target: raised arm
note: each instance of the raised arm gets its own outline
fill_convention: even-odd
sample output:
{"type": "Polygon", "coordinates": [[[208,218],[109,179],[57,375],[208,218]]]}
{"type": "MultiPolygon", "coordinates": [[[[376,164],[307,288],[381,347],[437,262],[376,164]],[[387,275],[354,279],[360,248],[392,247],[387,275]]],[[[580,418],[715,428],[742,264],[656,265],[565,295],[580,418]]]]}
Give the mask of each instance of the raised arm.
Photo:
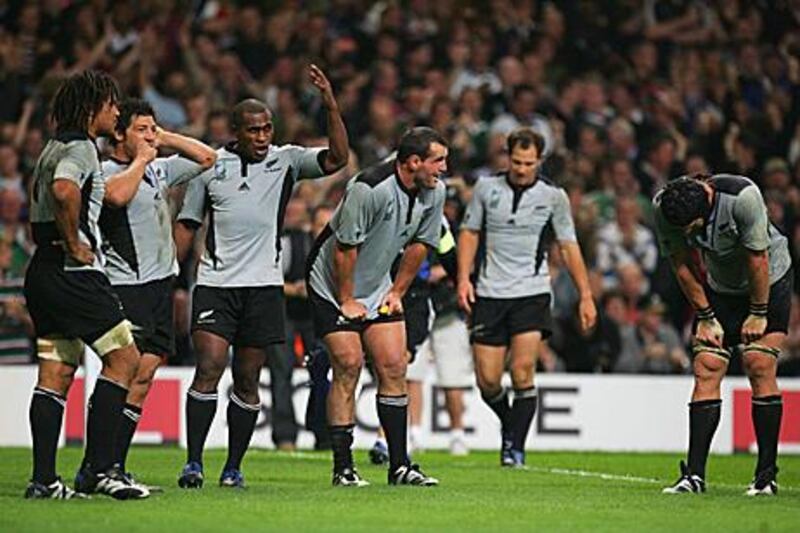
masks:
{"type": "Polygon", "coordinates": [[[320,68],[312,64],[309,68],[309,76],[312,83],[320,92],[327,117],[327,131],[329,139],[329,146],[321,165],[326,175],[336,172],[347,164],[349,152],[349,145],[347,131],[329,81],[320,68]]]}
{"type": "Polygon", "coordinates": [[[209,169],[214,165],[217,159],[217,153],[213,148],[200,141],[184,135],[172,132],[159,128],[158,131],[157,141],[158,145],[175,150],[180,154],[196,163],[201,167],[201,171],[209,169]]]}
{"type": "Polygon", "coordinates": [[[130,165],[120,172],[109,177],[106,183],[104,198],[104,202],[110,206],[119,208],[127,205],[133,198],[145,173],[147,165],[154,160],[157,154],[157,150],[152,146],[145,142],[141,142],[137,147],[136,155],[130,165]]]}

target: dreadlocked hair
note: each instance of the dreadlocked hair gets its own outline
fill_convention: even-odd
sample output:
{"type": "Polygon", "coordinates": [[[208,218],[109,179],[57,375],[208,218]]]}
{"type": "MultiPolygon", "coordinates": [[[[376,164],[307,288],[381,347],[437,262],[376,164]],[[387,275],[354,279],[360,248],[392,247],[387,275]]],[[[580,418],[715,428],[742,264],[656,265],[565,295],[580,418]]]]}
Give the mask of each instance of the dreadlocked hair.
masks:
{"type": "Polygon", "coordinates": [[[661,212],[666,220],[674,226],[685,227],[698,218],[707,219],[710,213],[711,207],[706,190],[702,184],[701,176],[684,176],[667,183],[658,195],[658,199],[661,212]]]}
{"type": "Polygon", "coordinates": [[[56,126],[56,134],[71,132],[87,133],[91,118],[98,113],[107,102],[117,103],[120,99],[119,87],[114,79],[106,73],[92,70],[86,70],[69,77],[61,84],[52,101],[51,116],[56,126]]]}

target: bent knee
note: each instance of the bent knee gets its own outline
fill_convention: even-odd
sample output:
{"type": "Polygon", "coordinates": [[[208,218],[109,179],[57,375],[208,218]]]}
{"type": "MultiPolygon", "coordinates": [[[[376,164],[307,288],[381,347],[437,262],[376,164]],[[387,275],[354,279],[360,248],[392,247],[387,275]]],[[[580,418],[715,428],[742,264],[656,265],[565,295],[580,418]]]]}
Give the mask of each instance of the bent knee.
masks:
{"type": "Polygon", "coordinates": [[[777,350],[775,355],[757,350],[746,350],[743,354],[743,363],[744,369],[748,377],[755,379],[774,377],[777,369],[777,350]]]}
{"type": "Polygon", "coordinates": [[[720,356],[714,356],[706,354],[701,354],[694,358],[693,364],[694,376],[697,381],[714,381],[721,380],[727,369],[728,364],[727,360],[720,356]]]}

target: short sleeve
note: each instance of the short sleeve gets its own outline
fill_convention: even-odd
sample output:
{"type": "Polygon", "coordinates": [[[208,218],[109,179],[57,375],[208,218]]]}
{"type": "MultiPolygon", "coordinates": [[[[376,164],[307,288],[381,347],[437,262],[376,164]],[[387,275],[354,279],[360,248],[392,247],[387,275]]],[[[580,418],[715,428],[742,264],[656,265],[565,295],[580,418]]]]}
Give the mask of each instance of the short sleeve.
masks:
{"type": "Polygon", "coordinates": [[[733,209],[733,218],[735,222],[742,246],[753,251],[762,251],[768,249],[770,244],[769,231],[769,224],[766,206],[756,185],[747,186],[737,197],[733,209]]]}
{"type": "MultiPolygon", "coordinates": [[[[203,166],[187,158],[178,155],[174,155],[169,157],[156,159],[164,172],[166,185],[170,187],[176,186],[186,182],[198,176],[204,172],[203,166]]],[[[207,172],[213,170],[208,168],[207,172]]]]}
{"type": "Polygon", "coordinates": [[[178,221],[189,221],[198,224],[202,224],[204,219],[205,211],[206,189],[206,179],[195,179],[189,183],[185,194],[182,208],[177,218],[178,221]]]}
{"type": "Polygon", "coordinates": [[[443,211],[445,200],[445,193],[444,186],[440,185],[435,191],[435,195],[432,208],[427,210],[424,214],[416,234],[413,240],[425,244],[434,249],[438,248],[440,242],[442,225],[443,211]]]}
{"type": "Polygon", "coordinates": [[[83,142],[71,142],[66,145],[64,154],[56,166],[53,176],[54,180],[65,179],[73,182],[80,187],[82,184],[98,166],[98,158],[96,150],[93,144],[87,141],[83,142]]]}
{"type": "Polygon", "coordinates": [[[374,216],[374,207],[372,197],[372,189],[369,185],[355,181],[348,189],[339,208],[335,214],[331,226],[334,230],[337,241],[346,245],[355,246],[364,242],[374,216]]]}
{"type": "Polygon", "coordinates": [[[576,242],[577,240],[574,224],[571,214],[570,204],[565,190],[560,188],[555,190],[553,202],[552,224],[556,239],[560,242],[576,242]]]}
{"type": "Polygon", "coordinates": [[[327,175],[322,165],[327,152],[327,148],[308,148],[294,145],[290,145],[286,147],[289,153],[294,171],[294,176],[296,180],[307,179],[315,179],[327,175]]]}
{"type": "Polygon", "coordinates": [[[478,179],[474,187],[472,197],[467,207],[461,226],[462,229],[466,229],[474,231],[480,231],[482,227],[484,218],[485,192],[487,188],[485,179],[478,179]]]}

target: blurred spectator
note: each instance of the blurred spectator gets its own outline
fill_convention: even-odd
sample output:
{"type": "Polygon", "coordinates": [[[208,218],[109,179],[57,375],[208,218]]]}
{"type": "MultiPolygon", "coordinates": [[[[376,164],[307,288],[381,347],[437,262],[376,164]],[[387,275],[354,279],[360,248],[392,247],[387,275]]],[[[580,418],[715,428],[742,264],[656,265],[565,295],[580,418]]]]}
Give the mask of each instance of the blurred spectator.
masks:
{"type": "Polygon", "coordinates": [[[545,140],[545,156],[553,150],[554,144],[554,136],[550,125],[546,118],[537,112],[537,92],[533,86],[523,84],[514,87],[508,112],[500,115],[492,121],[490,128],[490,135],[503,138],[516,128],[523,126],[527,126],[532,128],[543,136],[545,140]]]}
{"type": "Polygon", "coordinates": [[[604,277],[604,288],[612,288],[618,286],[617,272],[621,265],[628,263],[637,263],[645,275],[650,276],[656,269],[658,257],[658,249],[653,231],[639,223],[640,217],[639,205],[634,197],[628,196],[618,197],[616,204],[616,220],[607,224],[600,229],[597,236],[597,248],[596,265],[604,277]]]}
{"type": "Polygon", "coordinates": [[[619,266],[617,272],[617,276],[619,280],[619,288],[624,301],[625,310],[624,315],[624,323],[630,325],[638,323],[641,311],[640,303],[647,294],[646,287],[646,280],[639,265],[633,262],[629,262],[619,266]]]}
{"type": "Polygon", "coordinates": [[[26,226],[22,220],[22,215],[24,203],[22,193],[16,188],[0,189],[0,240],[8,246],[8,260],[3,267],[3,277],[7,278],[22,279],[28,261],[33,253],[33,245],[26,226]]]}
{"type": "MultiPolygon", "coordinates": [[[[27,214],[27,186],[36,160],[51,132],[46,110],[58,81],[70,72],[91,67],[111,72],[129,96],[143,96],[155,105],[160,122],[219,147],[231,140],[228,111],[239,98],[262,98],[276,111],[276,143],[315,140],[325,129],[319,101],[304,74],[306,64],[316,62],[330,73],[357,157],[336,178],[298,185],[295,195],[311,211],[322,202],[337,202],[344,191],[344,182],[362,167],[390,155],[399,133],[408,125],[427,124],[441,130],[451,144],[450,181],[467,185],[478,176],[497,174],[509,168],[504,136],[513,128],[527,124],[546,136],[547,143],[542,175],[568,189],[579,239],[596,281],[601,273],[606,284],[597,291],[600,300],[616,281],[624,295],[626,322],[637,322],[639,298],[658,292],[669,306],[670,322],[682,329],[692,316],[663,260],[653,265],[651,197],[661,185],[681,174],[732,172],[748,175],[761,186],[774,224],[789,237],[794,258],[800,253],[800,57],[797,9],[787,2],[702,2],[694,0],[646,0],[619,2],[517,2],[453,3],[336,1],[321,9],[300,4],[237,2],[119,2],[1,2],[0,19],[0,191],[15,191],[0,196],[4,239],[11,254],[7,275],[20,277],[32,247],[23,225],[27,214]]],[[[555,308],[567,319],[575,292],[556,274],[555,308]]],[[[190,266],[176,295],[176,307],[181,313],[194,277],[190,266]]],[[[469,199],[470,187],[458,186],[449,199],[452,212],[469,199]]],[[[605,369],[604,364],[582,363],[581,368],[605,369]]],[[[560,365],[554,352],[551,369],[560,365]]]]}
{"type": "Polygon", "coordinates": [[[683,344],[677,331],[670,325],[664,322],[663,318],[666,308],[657,295],[652,295],[640,304],[640,314],[636,324],[623,327],[621,335],[622,341],[622,351],[614,367],[614,372],[659,374],[686,373],[690,368],[690,362],[683,344]]]}
{"type": "Polygon", "coordinates": [[[26,196],[25,185],[23,175],[20,169],[20,160],[16,149],[12,146],[8,144],[2,144],[0,147],[0,190],[12,189],[18,193],[24,201],[26,196]]]}

